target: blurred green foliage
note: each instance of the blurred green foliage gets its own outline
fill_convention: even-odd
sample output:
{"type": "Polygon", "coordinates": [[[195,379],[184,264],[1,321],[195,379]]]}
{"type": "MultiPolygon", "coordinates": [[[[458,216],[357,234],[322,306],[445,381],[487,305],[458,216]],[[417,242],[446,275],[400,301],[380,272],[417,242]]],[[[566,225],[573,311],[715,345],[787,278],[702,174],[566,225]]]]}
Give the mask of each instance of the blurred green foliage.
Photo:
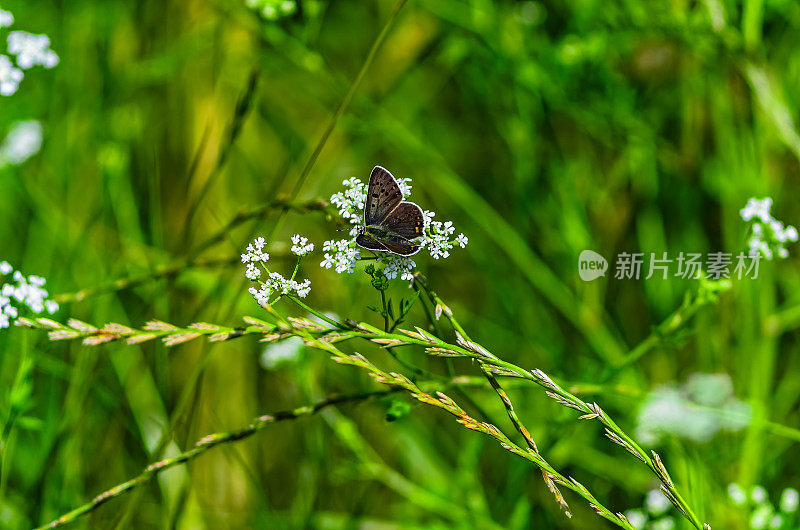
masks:
{"type": "MultiPolygon", "coordinates": [[[[624,369],[608,371],[698,288],[690,279],[581,282],[575,265],[580,251],[589,248],[609,257],[619,252],[739,252],[745,246],[745,227],[737,213],[751,195],[774,197],[777,218],[799,223],[800,4],[786,0],[495,2],[487,0],[411,0],[403,8],[300,191],[299,199],[327,198],[348,176],[366,178],[375,163],[414,180],[414,201],[456,222],[471,244],[447,260],[417,262],[472,336],[516,364],[541,368],[602,404],[631,433],[646,393],[662,383],[683,383],[692,373],[729,373],[735,395],[752,407],[750,427],[700,443],[669,437],[658,449],[687,500],[713,528],[748,528],[748,512],[729,503],[727,483],[762,484],[771,493],[797,483],[800,389],[798,258],[762,264],[758,281],[741,281],[699,312],[680,337],[660,341],[624,369]]],[[[69,293],[184,261],[242,209],[287,197],[393,7],[393,1],[297,1],[296,10],[271,22],[240,1],[7,0],[3,5],[27,31],[48,34],[62,61],[54,70],[28,71],[17,95],[0,98],[0,131],[25,118],[44,122],[43,150],[23,165],[0,168],[0,256],[28,274],[47,276],[50,293],[69,293]]],[[[534,468],[434,411],[396,401],[368,401],[328,409],[313,417],[278,424],[239,444],[224,446],[91,513],[72,526],[83,528],[601,528],[604,524],[579,498],[566,494],[575,517],[564,518],[534,468]]],[[[50,343],[39,333],[13,328],[0,332],[0,527],[25,528],[47,522],[139,472],[159,454],[171,455],[209,432],[236,429],[260,414],[309,404],[330,394],[377,388],[363,373],[332,363],[321,353],[303,349],[296,361],[265,370],[259,363],[262,345],[248,338],[216,345],[197,342],[167,350],[161,345],[50,343]],[[172,422],[176,434],[159,449],[160,434],[172,422]]],[[[262,314],[246,291],[241,266],[191,267],[172,275],[64,304],[55,318],[139,325],[153,318],[184,325],[199,320],[237,326],[244,314],[262,314]]],[[[628,454],[605,439],[599,424],[583,422],[530,386],[508,390],[542,452],[562,473],[576,477],[614,511],[640,506],[654,479],[628,454]]],[[[380,299],[363,273],[341,277],[318,267],[316,256],[302,267],[314,286],[308,303],[339,315],[381,323],[381,317],[365,308],[380,299]]],[[[277,257],[291,234],[300,232],[319,244],[337,234],[323,214],[289,212],[270,246],[277,257]]],[[[234,259],[252,236],[271,233],[276,212],[232,230],[200,257],[234,259]]],[[[470,412],[512,432],[498,398],[488,389],[471,390],[470,412]]],[[[447,363],[407,350],[404,360],[446,375],[447,363]]],[[[404,369],[379,349],[362,352],[391,369],[404,369]]],[[[397,280],[387,290],[396,301],[410,292],[397,280]]],[[[459,360],[455,372],[476,375],[475,366],[459,360]]],[[[419,306],[408,319],[423,322],[419,306]]]]}

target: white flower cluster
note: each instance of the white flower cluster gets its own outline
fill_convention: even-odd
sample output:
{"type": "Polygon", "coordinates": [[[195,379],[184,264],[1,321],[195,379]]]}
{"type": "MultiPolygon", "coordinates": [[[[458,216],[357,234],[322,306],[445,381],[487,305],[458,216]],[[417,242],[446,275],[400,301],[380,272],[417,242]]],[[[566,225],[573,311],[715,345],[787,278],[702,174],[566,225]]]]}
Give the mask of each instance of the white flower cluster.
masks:
{"type": "Polygon", "coordinates": [[[333,267],[337,273],[353,273],[356,261],[360,258],[359,248],[350,240],[340,240],[338,241],[330,240],[324,242],[323,246],[324,256],[321,266],[328,269],[333,267]]]}
{"type": "Polygon", "coordinates": [[[0,9],[0,28],[4,27],[8,27],[12,25],[14,21],[13,14],[7,11],[0,9]]]}
{"type": "Polygon", "coordinates": [[[21,69],[26,70],[36,65],[40,65],[48,69],[52,68],[58,64],[60,58],[50,48],[50,41],[47,35],[38,35],[29,33],[22,31],[14,31],[9,34],[7,41],[9,53],[15,55],[17,60],[17,64],[21,69]]]}
{"type": "Polygon", "coordinates": [[[749,252],[751,256],[761,254],[767,259],[772,259],[775,254],[780,258],[786,258],[789,254],[785,247],[786,243],[798,241],[798,230],[793,226],[786,226],[771,216],[770,211],[773,200],[768,197],[760,200],[752,197],[744,208],[740,210],[740,214],[744,221],[752,221],[752,234],[748,241],[749,252]]]}
{"type": "MultiPolygon", "coordinates": [[[[304,299],[311,291],[311,283],[309,279],[298,282],[294,280],[298,269],[297,266],[289,280],[277,272],[271,272],[265,265],[269,258],[269,254],[263,251],[267,241],[262,237],[257,237],[246,249],[246,253],[241,254],[241,261],[246,265],[245,276],[252,281],[258,281],[260,288],[252,287],[248,290],[260,305],[270,305],[270,297],[292,294],[304,299]],[[266,281],[259,281],[262,275],[262,269],[267,275],[266,281]]],[[[292,239],[293,244],[292,251],[301,258],[313,250],[313,246],[306,238],[296,234],[292,239]]]]}
{"type": "Polygon", "coordinates": [[[789,530],[798,527],[792,522],[796,522],[796,514],[800,500],[800,493],[797,489],[789,487],[782,491],[777,508],[773,505],[765,488],[760,485],[753,486],[748,493],[739,485],[735,483],[730,483],[727,489],[729,499],[733,505],[750,510],[750,528],[758,530],[764,529],[777,530],[789,530]]]}
{"type": "Polygon", "coordinates": [[[648,394],[638,413],[636,431],[636,439],[645,444],[657,445],[665,435],[672,435],[700,443],[709,441],[720,431],[739,431],[751,422],[752,412],[748,404],[737,399],[733,393],[733,386],[729,376],[723,373],[714,374],[696,373],[691,375],[683,385],[663,385],[656,388],[648,394]]]}
{"type": "MultiPolygon", "coordinates": [[[[331,203],[338,208],[339,215],[353,226],[349,232],[352,239],[334,240],[327,241],[323,244],[324,258],[320,265],[325,268],[334,268],[337,273],[354,273],[355,263],[361,258],[359,246],[354,241],[363,223],[363,217],[368,185],[357,178],[351,178],[343,181],[345,190],[331,196],[331,203]]],[[[462,248],[466,247],[468,239],[463,233],[453,238],[455,229],[451,221],[434,221],[435,213],[430,211],[424,211],[424,233],[418,241],[421,248],[427,251],[433,259],[448,258],[451,250],[457,245],[462,248]]],[[[385,276],[390,279],[399,278],[411,281],[416,264],[412,258],[385,252],[378,252],[378,262],[383,268],[385,276]]],[[[411,178],[396,179],[405,199],[411,192],[411,178]]]]}
{"type": "Polygon", "coordinates": [[[14,66],[8,57],[4,55],[0,55],[0,95],[7,96],[14,94],[17,90],[20,82],[24,76],[22,71],[14,66]]]}
{"type": "Polygon", "coordinates": [[[41,122],[34,120],[14,122],[10,131],[0,146],[0,168],[9,164],[13,165],[17,165],[21,164],[40,150],[42,143],[42,126],[41,122]]]}
{"type": "Polygon", "coordinates": [[[640,530],[671,530],[675,528],[675,521],[671,516],[665,515],[672,505],[670,501],[664,495],[659,489],[654,489],[647,492],[645,499],[643,509],[632,509],[625,512],[625,516],[634,527],[640,530]]]}
{"type": "Polygon", "coordinates": [[[0,264],[0,309],[0,328],[9,327],[10,320],[18,316],[19,306],[25,306],[35,313],[40,313],[46,310],[51,314],[55,313],[59,307],[55,301],[47,299],[49,293],[43,288],[46,282],[42,277],[31,275],[26,278],[21,272],[17,271],[7,262],[3,260],[0,264]],[[13,283],[6,283],[5,277],[11,275],[13,283]]]}
{"type": "Polygon", "coordinates": [[[297,8],[296,0],[245,0],[245,5],[249,8],[258,11],[262,17],[268,20],[276,20],[282,17],[288,16],[294,13],[297,8]]]}
{"type": "Polygon", "coordinates": [[[305,256],[314,250],[314,243],[309,243],[307,238],[302,236],[296,233],[291,239],[292,243],[291,252],[299,257],[303,257],[305,256]]]}
{"type": "MultiPolygon", "coordinates": [[[[47,35],[37,35],[21,31],[13,31],[7,37],[8,53],[16,57],[16,66],[7,55],[0,54],[0,95],[9,96],[15,93],[24,76],[23,70],[39,65],[49,69],[57,65],[59,61],[58,55],[50,49],[50,41],[47,35]]],[[[11,26],[14,22],[13,14],[7,11],[0,10],[0,28],[11,26]]]]}

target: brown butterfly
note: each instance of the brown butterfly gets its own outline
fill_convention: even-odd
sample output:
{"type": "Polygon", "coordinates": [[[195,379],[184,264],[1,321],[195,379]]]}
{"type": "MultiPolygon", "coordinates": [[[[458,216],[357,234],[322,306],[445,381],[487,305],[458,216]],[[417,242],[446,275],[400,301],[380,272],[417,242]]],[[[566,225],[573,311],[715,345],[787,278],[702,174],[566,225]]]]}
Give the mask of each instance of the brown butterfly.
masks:
{"type": "Polygon", "coordinates": [[[381,166],[375,166],[371,173],[365,202],[364,221],[356,238],[356,244],[367,249],[394,253],[403,256],[415,255],[420,249],[420,245],[412,240],[424,235],[424,219],[422,209],[413,202],[403,202],[403,195],[397,182],[390,172],[381,166]]]}

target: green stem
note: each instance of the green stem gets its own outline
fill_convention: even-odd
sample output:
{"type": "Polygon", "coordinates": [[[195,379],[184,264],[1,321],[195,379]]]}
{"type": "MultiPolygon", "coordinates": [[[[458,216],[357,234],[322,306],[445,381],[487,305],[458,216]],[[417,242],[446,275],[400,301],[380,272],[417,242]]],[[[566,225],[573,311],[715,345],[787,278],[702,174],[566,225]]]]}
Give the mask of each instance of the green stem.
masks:
{"type": "Polygon", "coordinates": [[[255,418],[249,426],[236,431],[216,433],[208,435],[196,442],[195,447],[172,457],[153,463],[146,468],[137,476],[110,489],[98,495],[94,499],[54,520],[48,524],[41,526],[36,530],[58,527],[74,521],[79,517],[97,508],[106,502],[146,483],[160,472],[193,459],[211,449],[220,445],[246,439],[269,425],[282,421],[293,420],[312,415],[327,407],[344,403],[362,401],[373,397],[386,395],[402,390],[399,388],[392,388],[385,390],[364,392],[341,396],[332,396],[313,405],[272,413],[255,418]]]}
{"type": "MultiPolygon", "coordinates": [[[[481,361],[479,364],[481,371],[489,383],[501,400],[506,410],[508,416],[515,428],[523,437],[529,448],[538,452],[535,442],[527,429],[519,418],[510,399],[505,391],[495,377],[487,367],[485,363],[481,361]]],[[[415,280],[431,301],[438,307],[447,307],[434,291],[427,286],[420,276],[416,276],[415,280]]],[[[472,340],[448,308],[446,311],[442,308],[442,312],[446,317],[455,331],[465,339],[472,342],[472,340]]]]}
{"type": "Polygon", "coordinates": [[[389,316],[386,302],[385,291],[384,289],[379,289],[381,296],[382,310],[382,314],[384,321],[384,331],[389,332],[389,316]]]}
{"type": "Polygon", "coordinates": [[[348,329],[344,324],[339,323],[327,316],[320,312],[315,310],[306,304],[298,297],[294,295],[285,295],[296,304],[304,309],[311,314],[324,321],[334,326],[337,330],[341,330],[348,329]]]}

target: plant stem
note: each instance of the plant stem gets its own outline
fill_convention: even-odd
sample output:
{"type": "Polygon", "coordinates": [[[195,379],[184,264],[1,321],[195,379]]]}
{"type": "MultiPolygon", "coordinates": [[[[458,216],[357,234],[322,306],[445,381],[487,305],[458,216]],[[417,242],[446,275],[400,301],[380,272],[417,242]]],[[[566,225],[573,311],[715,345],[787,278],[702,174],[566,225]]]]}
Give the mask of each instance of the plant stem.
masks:
{"type": "Polygon", "coordinates": [[[374,397],[384,396],[402,390],[399,388],[391,388],[384,390],[363,392],[354,394],[338,396],[331,396],[313,405],[301,407],[291,410],[280,411],[255,418],[251,424],[240,430],[210,434],[198,440],[193,448],[177,455],[154,463],[145,468],[139,475],[100,494],[87,503],[65,514],[46,525],[40,526],[37,530],[62,526],[95,509],[106,502],[146,483],[157,474],[165,470],[193,459],[211,449],[217,446],[246,439],[271,424],[288,420],[293,420],[312,415],[329,406],[352,402],[361,401],[374,397]]]}
{"type": "Polygon", "coordinates": [[[384,331],[389,332],[389,316],[386,302],[385,291],[384,289],[379,289],[381,296],[382,310],[382,314],[384,321],[384,331]]]}

